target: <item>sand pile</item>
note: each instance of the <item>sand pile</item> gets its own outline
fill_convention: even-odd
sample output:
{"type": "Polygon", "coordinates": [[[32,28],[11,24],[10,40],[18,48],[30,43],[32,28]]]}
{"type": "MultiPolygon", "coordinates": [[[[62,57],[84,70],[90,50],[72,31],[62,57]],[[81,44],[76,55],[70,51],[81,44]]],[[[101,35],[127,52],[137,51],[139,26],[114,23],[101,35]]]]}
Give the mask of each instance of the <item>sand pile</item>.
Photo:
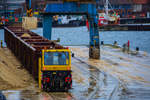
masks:
{"type": "Polygon", "coordinates": [[[30,34],[26,33],[25,32],[22,36],[21,34],[21,37],[29,37],[30,38],[31,37],[30,34]]]}
{"type": "Polygon", "coordinates": [[[17,88],[29,86],[32,83],[34,83],[34,81],[27,71],[26,71],[20,63],[12,53],[6,48],[0,48],[0,81],[1,79],[0,84],[0,90],[8,89],[13,88],[17,88]]]}

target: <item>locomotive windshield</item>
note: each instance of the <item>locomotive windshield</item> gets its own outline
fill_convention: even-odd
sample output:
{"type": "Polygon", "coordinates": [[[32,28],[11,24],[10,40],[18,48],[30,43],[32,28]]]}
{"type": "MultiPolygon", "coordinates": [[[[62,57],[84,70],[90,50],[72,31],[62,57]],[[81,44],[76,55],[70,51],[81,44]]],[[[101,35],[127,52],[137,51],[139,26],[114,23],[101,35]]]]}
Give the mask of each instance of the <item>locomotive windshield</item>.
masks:
{"type": "Polygon", "coordinates": [[[45,52],[44,55],[44,65],[68,65],[69,63],[69,53],[67,52],[45,52]]]}

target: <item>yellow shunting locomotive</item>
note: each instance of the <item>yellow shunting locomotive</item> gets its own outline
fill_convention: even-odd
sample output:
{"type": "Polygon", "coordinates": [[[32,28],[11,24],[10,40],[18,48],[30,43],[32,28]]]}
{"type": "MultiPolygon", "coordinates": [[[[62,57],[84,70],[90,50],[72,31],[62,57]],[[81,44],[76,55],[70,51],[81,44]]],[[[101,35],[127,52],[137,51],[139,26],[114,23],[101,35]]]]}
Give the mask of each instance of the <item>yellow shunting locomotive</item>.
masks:
{"type": "Polygon", "coordinates": [[[71,64],[71,53],[69,49],[60,45],[55,43],[55,42],[48,40],[28,30],[24,29],[21,27],[6,27],[4,28],[5,32],[5,41],[8,47],[20,61],[25,68],[29,71],[35,79],[36,80],[37,80],[39,84],[39,88],[43,89],[45,91],[68,91],[72,86],[71,64]]]}
{"type": "Polygon", "coordinates": [[[39,58],[39,86],[42,86],[40,87],[47,91],[59,91],[63,90],[62,91],[70,89],[72,84],[71,67],[71,59],[70,50],[68,49],[56,49],[52,50],[48,49],[50,50],[42,50],[42,58],[39,58]]]}

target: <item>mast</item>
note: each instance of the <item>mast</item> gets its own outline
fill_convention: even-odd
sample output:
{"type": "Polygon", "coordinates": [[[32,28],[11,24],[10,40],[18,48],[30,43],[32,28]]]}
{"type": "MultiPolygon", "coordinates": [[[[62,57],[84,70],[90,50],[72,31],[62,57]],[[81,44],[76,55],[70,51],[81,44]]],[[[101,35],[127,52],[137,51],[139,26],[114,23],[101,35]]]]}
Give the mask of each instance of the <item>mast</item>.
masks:
{"type": "Polygon", "coordinates": [[[105,2],[105,12],[108,17],[108,12],[109,8],[108,10],[109,1],[107,0],[105,2]]]}

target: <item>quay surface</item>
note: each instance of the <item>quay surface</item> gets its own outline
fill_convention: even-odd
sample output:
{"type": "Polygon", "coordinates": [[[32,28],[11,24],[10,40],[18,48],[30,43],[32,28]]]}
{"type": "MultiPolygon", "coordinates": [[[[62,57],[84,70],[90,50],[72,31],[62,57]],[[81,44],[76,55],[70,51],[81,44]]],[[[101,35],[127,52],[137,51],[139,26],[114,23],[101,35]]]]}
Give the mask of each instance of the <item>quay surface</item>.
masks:
{"type": "Polygon", "coordinates": [[[5,97],[6,95],[7,100],[22,100],[20,99],[29,100],[41,100],[45,98],[52,100],[69,100],[83,100],[141,100],[149,100],[150,96],[150,72],[149,74],[150,68],[150,56],[144,54],[132,55],[124,53],[119,49],[114,48],[110,47],[102,47],[101,52],[101,60],[88,59],[88,48],[84,46],[73,46],[69,48],[75,53],[75,57],[72,60],[73,82],[73,87],[67,94],[66,92],[60,93],[47,93],[40,91],[37,87],[37,83],[33,79],[18,61],[12,53],[6,48],[0,48],[0,72],[1,70],[0,77],[1,78],[0,85],[0,89],[5,97]]]}

